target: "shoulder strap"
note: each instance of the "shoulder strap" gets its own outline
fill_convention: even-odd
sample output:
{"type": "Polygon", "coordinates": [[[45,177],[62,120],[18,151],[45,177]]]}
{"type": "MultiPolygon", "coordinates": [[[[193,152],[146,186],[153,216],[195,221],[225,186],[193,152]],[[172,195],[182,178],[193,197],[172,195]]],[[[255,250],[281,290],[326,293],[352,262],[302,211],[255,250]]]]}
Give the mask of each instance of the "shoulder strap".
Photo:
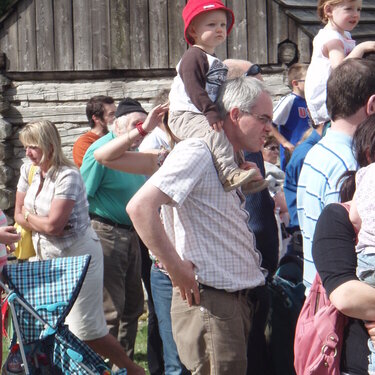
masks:
{"type": "Polygon", "coordinates": [[[29,170],[28,177],[28,184],[31,185],[33,178],[38,167],[33,165],[34,164],[32,164],[29,170]]]}

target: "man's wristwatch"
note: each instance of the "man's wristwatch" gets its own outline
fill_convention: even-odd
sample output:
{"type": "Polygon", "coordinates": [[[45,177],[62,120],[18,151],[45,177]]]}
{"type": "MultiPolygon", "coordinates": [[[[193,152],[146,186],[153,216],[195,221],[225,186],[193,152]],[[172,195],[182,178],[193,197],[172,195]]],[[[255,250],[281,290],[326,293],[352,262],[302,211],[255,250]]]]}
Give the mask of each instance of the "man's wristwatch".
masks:
{"type": "Polygon", "coordinates": [[[247,71],[245,74],[245,76],[255,76],[262,73],[262,69],[261,69],[260,65],[256,64],[253,64],[247,71]]]}
{"type": "Polygon", "coordinates": [[[28,217],[30,214],[30,212],[29,211],[25,211],[24,217],[25,221],[28,221],[28,217]]]}

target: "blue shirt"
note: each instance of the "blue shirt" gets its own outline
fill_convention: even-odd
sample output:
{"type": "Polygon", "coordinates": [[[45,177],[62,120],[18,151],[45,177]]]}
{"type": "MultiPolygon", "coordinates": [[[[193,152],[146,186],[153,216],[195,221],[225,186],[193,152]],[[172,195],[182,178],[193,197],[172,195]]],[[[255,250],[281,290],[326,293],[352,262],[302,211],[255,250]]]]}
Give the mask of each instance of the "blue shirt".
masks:
{"type": "MultiPolygon", "coordinates": [[[[290,142],[295,145],[299,142],[306,130],[310,128],[310,120],[308,114],[306,100],[303,98],[293,93],[291,93],[280,99],[273,112],[273,123],[278,126],[279,132],[290,142]]],[[[282,170],[285,171],[286,163],[284,147],[280,145],[280,165],[282,170]]]]}
{"type": "Polygon", "coordinates": [[[341,132],[336,131],[331,128],[327,130],[326,134],[307,154],[299,178],[297,192],[297,208],[298,218],[303,238],[304,264],[304,280],[307,287],[311,284],[315,276],[316,272],[311,253],[312,244],[316,223],[324,207],[330,203],[334,203],[339,201],[339,187],[336,183],[345,171],[357,169],[357,164],[352,151],[352,137],[341,132]]]}
{"type": "Polygon", "coordinates": [[[290,218],[289,224],[289,228],[293,228],[298,229],[299,225],[297,213],[297,205],[296,201],[298,180],[303,164],[306,155],[311,148],[317,143],[318,143],[321,137],[314,129],[310,136],[306,140],[296,147],[287,166],[285,171],[284,192],[290,218]]]}

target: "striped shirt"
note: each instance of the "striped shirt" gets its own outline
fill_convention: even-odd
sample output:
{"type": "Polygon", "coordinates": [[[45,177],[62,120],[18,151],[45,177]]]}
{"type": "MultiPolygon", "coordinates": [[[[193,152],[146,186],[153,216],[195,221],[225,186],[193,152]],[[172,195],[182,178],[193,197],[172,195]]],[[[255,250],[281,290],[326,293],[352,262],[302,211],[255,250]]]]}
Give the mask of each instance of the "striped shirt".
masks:
{"type": "Polygon", "coordinates": [[[20,178],[17,187],[18,191],[26,193],[24,204],[25,208],[32,213],[41,216],[48,216],[50,211],[51,204],[54,199],[72,200],[75,202],[67,224],[61,236],[53,236],[37,232],[33,232],[33,243],[37,254],[40,259],[47,259],[64,256],[64,250],[69,249],[90,224],[88,212],[88,204],[85,187],[81,176],[78,169],[64,166],[59,168],[54,174],[49,170],[46,175],[42,189],[37,196],[37,193],[41,178],[41,174],[39,169],[36,170],[31,185],[28,185],[28,175],[31,164],[24,164],[21,168],[20,178]]]}
{"type": "Polygon", "coordinates": [[[256,248],[254,235],[247,225],[248,219],[248,214],[244,207],[244,200],[242,194],[233,191],[225,193],[213,163],[211,153],[203,141],[196,139],[189,139],[177,144],[160,169],[148,181],[172,199],[173,203],[162,207],[162,216],[165,229],[168,236],[182,259],[191,261],[194,265],[200,283],[219,289],[223,289],[230,292],[253,287],[265,284],[265,270],[261,269],[261,256],[256,248]]]}
{"type": "Polygon", "coordinates": [[[334,203],[339,201],[339,190],[340,186],[337,185],[338,180],[345,171],[357,169],[357,164],[352,151],[352,139],[350,136],[332,129],[328,129],[327,134],[307,153],[298,182],[297,193],[297,210],[299,223],[303,237],[304,265],[304,280],[307,286],[313,282],[316,272],[312,257],[311,250],[316,223],[324,207],[330,203],[334,203]]]}

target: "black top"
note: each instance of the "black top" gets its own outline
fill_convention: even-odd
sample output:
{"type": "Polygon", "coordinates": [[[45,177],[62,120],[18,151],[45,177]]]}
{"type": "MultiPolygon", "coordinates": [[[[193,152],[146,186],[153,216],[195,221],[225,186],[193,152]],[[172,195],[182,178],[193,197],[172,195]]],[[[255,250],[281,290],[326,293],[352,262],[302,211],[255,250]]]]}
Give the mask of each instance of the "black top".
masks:
{"type": "MultiPolygon", "coordinates": [[[[344,283],[351,280],[357,280],[356,274],[357,260],[355,249],[355,233],[352,225],[349,219],[347,210],[342,206],[338,204],[330,204],[324,208],[318,220],[315,231],[312,249],[312,255],[317,270],[328,295],[339,286],[344,283]]],[[[368,360],[369,350],[367,346],[368,334],[361,320],[350,318],[344,334],[344,343],[341,361],[341,370],[352,375],[363,375],[368,374],[368,360]]]]}
{"type": "MultiPolygon", "coordinates": [[[[262,256],[262,266],[269,271],[269,278],[273,275],[277,269],[279,245],[278,238],[278,231],[277,224],[274,213],[274,202],[267,189],[266,189],[254,194],[248,194],[246,197],[246,209],[249,213],[249,221],[248,223],[256,238],[256,245],[262,256]]],[[[253,153],[245,152],[245,160],[256,163],[261,172],[262,175],[265,176],[264,160],[261,152],[257,152],[253,153]]]]}

